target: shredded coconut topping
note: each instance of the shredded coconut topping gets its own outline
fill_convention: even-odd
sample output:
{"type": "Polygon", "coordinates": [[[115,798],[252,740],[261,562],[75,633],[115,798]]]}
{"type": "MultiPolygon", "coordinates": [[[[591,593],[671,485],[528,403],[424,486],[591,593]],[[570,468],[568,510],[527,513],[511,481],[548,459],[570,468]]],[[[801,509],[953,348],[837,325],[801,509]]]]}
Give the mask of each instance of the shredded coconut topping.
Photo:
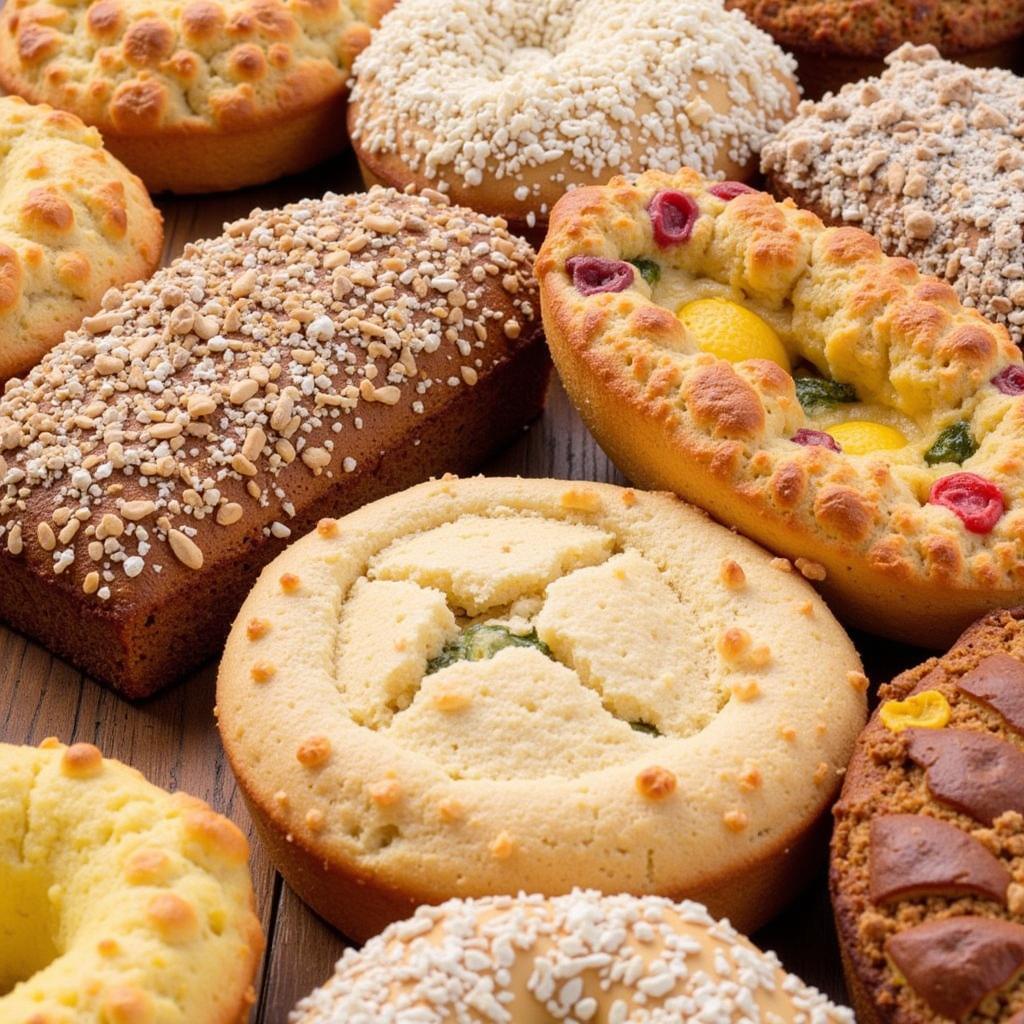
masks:
{"type": "Polygon", "coordinates": [[[188,246],[181,258],[149,279],[106,294],[102,306],[23,379],[8,380],[0,408],[0,545],[7,557],[27,557],[73,576],[85,594],[103,602],[130,588],[131,581],[169,563],[200,570],[207,539],[246,517],[268,536],[287,539],[295,512],[294,495],[308,488],[308,476],[351,474],[357,466],[345,443],[382,406],[406,405],[417,415],[430,388],[471,385],[490,361],[484,341],[499,331],[510,337],[535,320],[532,249],[508,234],[503,223],[450,205],[437,193],[415,197],[379,188],[363,194],[308,200],[226,225],[224,235],[188,246]],[[444,353],[445,380],[424,372],[432,353],[444,353]]]}
{"type": "Polygon", "coordinates": [[[438,6],[433,0],[406,0],[389,15],[355,64],[353,136],[369,154],[399,154],[406,166],[427,180],[473,187],[507,180],[508,198],[545,217],[552,184],[560,195],[566,188],[652,167],[672,172],[685,165],[712,175],[730,161],[741,168],[750,163],[766,137],[789,118],[794,103],[793,60],[738,12],[726,12],[718,0],[667,3],[655,0],[459,0],[438,6]]]}
{"type": "Polygon", "coordinates": [[[889,69],[880,77],[852,84],[816,103],[802,103],[797,117],[764,147],[762,166],[780,187],[834,222],[854,223],[876,236],[888,254],[910,256],[925,272],[947,279],[964,304],[1005,325],[1018,345],[1024,338],[1024,81],[1006,70],[969,68],[940,58],[934,47],[905,44],[888,57],[889,69]]]}
{"type": "Polygon", "coordinates": [[[440,1024],[483,1020],[502,1024],[534,1018],[541,1005],[553,1021],[606,1021],[610,1024],[737,1024],[854,1024],[853,1014],[830,1003],[822,994],[783,971],[774,953],[761,953],[725,921],[716,922],[701,905],[691,902],[675,903],[661,897],[603,896],[596,892],[576,890],[569,895],[552,898],[525,895],[450,901],[438,907],[422,906],[411,919],[391,926],[360,950],[346,950],[329,982],[299,1003],[289,1019],[292,1024],[440,1024]]]}

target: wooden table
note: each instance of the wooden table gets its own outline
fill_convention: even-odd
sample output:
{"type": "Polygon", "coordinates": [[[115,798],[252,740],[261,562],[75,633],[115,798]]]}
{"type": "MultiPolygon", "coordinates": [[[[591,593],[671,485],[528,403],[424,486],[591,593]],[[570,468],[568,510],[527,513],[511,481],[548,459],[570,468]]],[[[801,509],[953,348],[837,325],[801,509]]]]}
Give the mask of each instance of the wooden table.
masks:
{"type": "MultiPolygon", "coordinates": [[[[236,822],[252,836],[254,882],[268,947],[256,986],[258,1001],[252,1018],[258,1024],[281,1024],[298,998],[326,978],[347,941],[305,908],[278,876],[252,832],[251,823],[221,748],[213,716],[215,669],[213,665],[156,698],[138,705],[129,704],[22,637],[0,626],[0,741],[35,744],[51,734],[66,742],[89,741],[106,753],[138,768],[156,785],[197,794],[236,822]]],[[[546,414],[512,447],[484,469],[489,473],[624,482],[573,411],[557,382],[551,388],[546,414]]],[[[189,240],[219,233],[222,221],[246,215],[254,206],[270,207],[329,190],[344,192],[360,188],[355,164],[348,156],[311,173],[266,187],[221,196],[171,199],[160,202],[166,219],[165,260],[172,260],[189,240]]],[[[786,966],[839,1000],[845,998],[822,870],[790,910],[755,937],[761,945],[776,949],[786,966]]],[[[857,638],[874,683],[921,659],[920,653],[857,638]]]]}

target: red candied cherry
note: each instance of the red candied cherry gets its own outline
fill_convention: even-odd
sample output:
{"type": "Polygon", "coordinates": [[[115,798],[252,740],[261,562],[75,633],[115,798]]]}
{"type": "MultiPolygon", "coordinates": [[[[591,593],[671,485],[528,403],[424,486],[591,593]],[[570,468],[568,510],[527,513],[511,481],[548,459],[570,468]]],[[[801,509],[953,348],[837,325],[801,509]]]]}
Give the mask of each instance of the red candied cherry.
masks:
{"type": "Polygon", "coordinates": [[[582,295],[590,295],[603,292],[620,292],[634,284],[634,268],[626,262],[593,256],[575,256],[566,261],[566,269],[572,277],[573,284],[582,295]]]}
{"type": "Polygon", "coordinates": [[[806,446],[820,446],[836,452],[842,452],[840,444],[828,433],[808,428],[799,428],[790,439],[795,443],[806,446]]]}
{"type": "Polygon", "coordinates": [[[689,239],[699,214],[699,209],[694,199],[683,192],[671,190],[664,190],[655,194],[648,206],[655,240],[658,245],[664,247],[684,242],[689,239]]]}
{"type": "Polygon", "coordinates": [[[1014,396],[1024,394],[1024,367],[1017,365],[1009,365],[992,378],[991,382],[1001,393],[1014,396]]]}
{"type": "Polygon", "coordinates": [[[713,185],[708,189],[709,193],[726,202],[728,202],[740,195],[752,193],[758,191],[741,182],[735,181],[723,181],[713,185]]]}
{"type": "Polygon", "coordinates": [[[943,477],[935,482],[930,491],[929,502],[950,509],[959,517],[970,532],[981,534],[990,532],[1002,516],[1005,506],[1002,492],[995,484],[976,474],[968,472],[962,472],[943,477]]]}

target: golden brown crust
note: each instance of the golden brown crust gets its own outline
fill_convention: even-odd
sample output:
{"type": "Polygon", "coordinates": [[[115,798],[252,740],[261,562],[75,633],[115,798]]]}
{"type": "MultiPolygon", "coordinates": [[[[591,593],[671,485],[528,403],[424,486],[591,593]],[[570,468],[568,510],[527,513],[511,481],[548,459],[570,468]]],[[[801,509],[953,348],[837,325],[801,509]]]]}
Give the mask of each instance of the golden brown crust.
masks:
{"type": "MultiPolygon", "coordinates": [[[[888,731],[877,710],[858,742],[835,812],[830,886],[848,987],[859,1019],[876,1024],[930,1024],[941,1019],[899,977],[884,952],[890,937],[920,924],[965,915],[1018,922],[1024,902],[1024,829],[1019,814],[1007,812],[991,827],[937,799],[929,791],[921,769],[906,759],[903,735],[888,731]],[[1009,870],[1011,879],[1006,905],[978,895],[908,897],[885,903],[872,903],[869,891],[869,834],[871,822],[883,814],[924,814],[954,826],[979,841],[1009,870]]],[[[937,690],[952,709],[948,728],[997,738],[1020,749],[1021,738],[996,711],[967,696],[957,682],[993,654],[1008,654],[1019,661],[1024,655],[1024,609],[996,611],[972,625],[946,654],[905,672],[879,691],[882,703],[904,700],[913,693],[937,690]]],[[[963,1018],[969,1024],[1008,1020],[1024,1007],[1024,981],[1019,979],[1005,986],[979,1010],[963,1018]]],[[[962,966],[951,961],[950,968],[962,966]]]]}
{"type": "Polygon", "coordinates": [[[952,55],[994,46],[1024,34],[1024,4],[1019,0],[981,0],[927,0],[912,4],[898,0],[750,0],[727,0],[727,6],[740,10],[785,46],[828,56],[881,57],[905,42],[934,44],[944,53],[952,55]]]}
{"type": "Polygon", "coordinates": [[[0,249],[0,381],[30,367],[86,316],[94,313],[107,289],[149,274],[157,265],[163,244],[162,219],[140,181],[103,148],[99,134],[72,115],[43,105],[31,107],[18,97],[0,98],[0,180],[4,181],[3,214],[6,226],[0,249]]]}
{"type": "Polygon", "coordinates": [[[850,620],[885,634],[928,645],[941,645],[983,611],[1024,597],[1024,552],[1019,535],[1024,484],[1019,474],[1018,403],[989,384],[990,377],[1021,360],[1005,331],[958,304],[949,286],[920,276],[908,260],[883,257],[876,242],[855,228],[825,229],[814,215],[759,193],[721,202],[698,175],[685,170],[674,176],[649,173],[632,183],[619,178],[604,188],[579,189],[559,203],[537,264],[547,336],[567,389],[595,435],[630,478],[645,486],[672,489],[783,555],[812,559],[827,569],[821,587],[850,620]],[[614,259],[656,258],[680,295],[710,285],[768,317],[791,316],[792,344],[826,377],[855,381],[858,390],[920,432],[918,446],[899,458],[848,456],[791,443],[790,438],[808,422],[786,373],[754,358],[731,364],[699,351],[683,326],[660,317],[657,335],[636,329],[637,317],[651,319],[652,291],[639,277],[622,292],[580,295],[564,267],[574,254],[614,259]],[[925,466],[922,453],[950,420],[988,417],[993,435],[962,468],[997,482],[1007,509],[991,534],[970,533],[953,513],[926,501],[931,483],[957,466],[925,466]],[[660,189],[681,189],[696,199],[701,213],[688,243],[661,250],[652,242],[647,203],[660,189]]]}
{"type": "Polygon", "coordinates": [[[344,145],[345,81],[354,58],[369,41],[369,31],[391,5],[391,0],[193,0],[181,7],[156,8],[128,0],[84,0],[57,8],[40,0],[11,0],[0,19],[0,83],[10,91],[72,111],[101,129],[113,148],[129,159],[142,149],[138,170],[151,188],[186,192],[255,184],[310,165],[344,145]],[[166,162],[161,168],[153,151],[158,146],[166,162]],[[231,151],[216,154],[223,138],[231,151]],[[213,153],[215,168],[201,167],[213,153]],[[175,154],[171,139],[188,151],[175,154]]]}

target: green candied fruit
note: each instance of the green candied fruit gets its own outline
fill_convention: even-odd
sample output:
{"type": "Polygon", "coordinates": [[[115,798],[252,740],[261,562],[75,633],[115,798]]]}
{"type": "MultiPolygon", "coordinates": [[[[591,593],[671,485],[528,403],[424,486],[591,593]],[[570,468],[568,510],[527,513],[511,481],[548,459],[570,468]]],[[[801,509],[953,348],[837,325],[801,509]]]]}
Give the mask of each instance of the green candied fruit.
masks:
{"type": "Polygon", "coordinates": [[[929,465],[934,465],[950,462],[961,464],[977,451],[977,444],[970,432],[969,424],[962,420],[952,424],[941,431],[933,444],[924,455],[925,462],[929,465]]]}
{"type": "Polygon", "coordinates": [[[663,735],[657,727],[645,721],[639,720],[634,721],[630,721],[629,724],[633,730],[642,733],[652,736],[658,737],[663,735]]]}
{"type": "Polygon", "coordinates": [[[653,260],[641,257],[629,261],[639,272],[648,285],[653,288],[659,282],[661,275],[661,269],[660,264],[653,260]]]}
{"type": "Polygon", "coordinates": [[[807,414],[818,410],[832,408],[841,403],[857,402],[857,394],[851,385],[828,379],[811,377],[796,377],[795,381],[796,395],[802,407],[807,414]]]}
{"type": "Polygon", "coordinates": [[[551,650],[539,639],[535,630],[523,635],[514,634],[507,627],[495,624],[477,624],[467,628],[456,638],[448,642],[439,655],[429,661],[427,667],[428,675],[461,661],[480,661],[489,659],[506,647],[532,647],[551,658],[551,650]]]}

